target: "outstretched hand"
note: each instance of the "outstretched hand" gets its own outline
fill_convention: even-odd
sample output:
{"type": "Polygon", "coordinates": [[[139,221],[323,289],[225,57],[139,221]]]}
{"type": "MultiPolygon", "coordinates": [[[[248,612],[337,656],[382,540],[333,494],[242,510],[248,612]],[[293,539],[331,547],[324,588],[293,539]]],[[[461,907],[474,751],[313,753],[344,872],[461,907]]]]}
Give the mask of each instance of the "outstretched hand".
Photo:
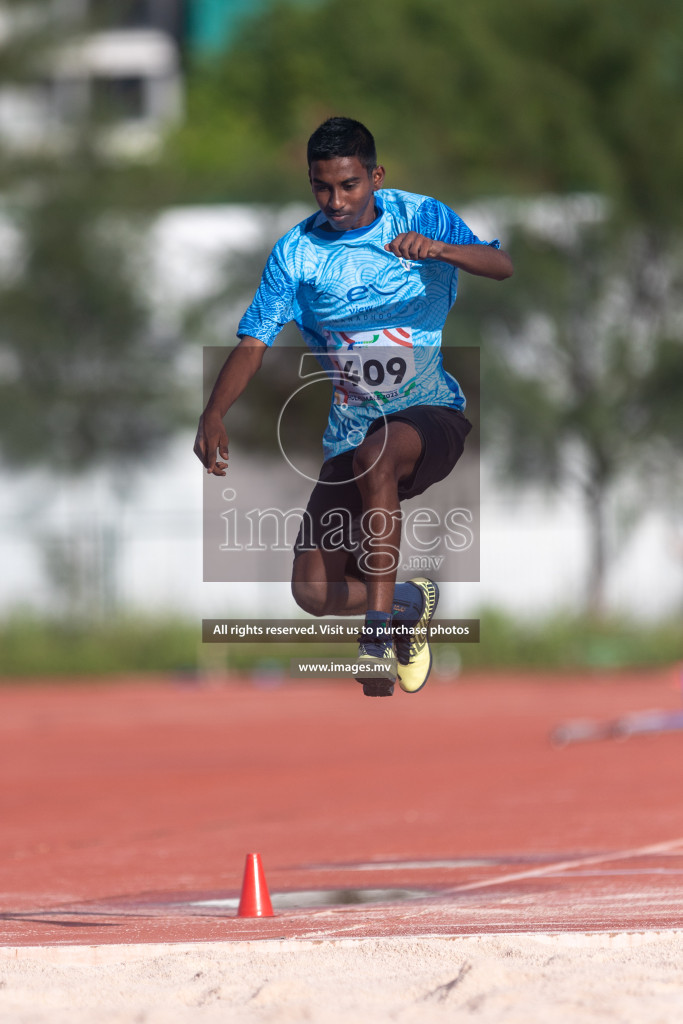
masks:
{"type": "Polygon", "coordinates": [[[384,246],[385,250],[393,253],[397,256],[407,260],[414,261],[428,259],[438,259],[444,243],[429,238],[414,231],[398,234],[391,242],[384,246]]]}
{"type": "Polygon", "coordinates": [[[200,418],[193,451],[207,469],[207,473],[219,476],[225,476],[229,457],[228,445],[229,441],[222,419],[217,416],[212,416],[205,412],[200,418]],[[219,461],[217,455],[226,461],[219,461]]]}

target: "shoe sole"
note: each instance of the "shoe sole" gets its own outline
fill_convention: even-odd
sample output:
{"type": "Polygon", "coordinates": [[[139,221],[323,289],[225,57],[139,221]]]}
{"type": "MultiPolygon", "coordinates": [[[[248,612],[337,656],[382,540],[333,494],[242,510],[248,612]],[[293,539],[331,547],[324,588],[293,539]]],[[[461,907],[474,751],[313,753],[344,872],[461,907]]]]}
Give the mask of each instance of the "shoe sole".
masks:
{"type": "Polygon", "coordinates": [[[362,681],[364,695],[370,697],[389,697],[393,695],[394,689],[394,682],[387,680],[368,681],[362,681]]]}
{"type": "MultiPolygon", "coordinates": [[[[397,664],[395,654],[392,653],[391,658],[384,659],[382,665],[382,673],[377,673],[373,675],[365,674],[355,678],[363,687],[364,695],[372,697],[384,697],[393,695],[397,674],[397,664]]],[[[380,663],[380,659],[374,658],[362,654],[358,659],[359,665],[366,665],[375,667],[380,663]]]]}
{"type": "MultiPolygon", "coordinates": [[[[372,697],[377,697],[392,696],[394,691],[394,687],[396,680],[396,672],[394,670],[392,675],[388,675],[372,678],[366,675],[360,677],[356,677],[356,681],[362,685],[364,695],[372,697]]],[[[391,671],[388,665],[386,671],[391,671]]]]}

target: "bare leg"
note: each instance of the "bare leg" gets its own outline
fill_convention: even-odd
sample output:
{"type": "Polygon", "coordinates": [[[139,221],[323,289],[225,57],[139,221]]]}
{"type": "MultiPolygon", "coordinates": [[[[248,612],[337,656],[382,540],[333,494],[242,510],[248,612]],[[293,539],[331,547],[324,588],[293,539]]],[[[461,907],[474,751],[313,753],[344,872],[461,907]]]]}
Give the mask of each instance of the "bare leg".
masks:
{"type": "Polygon", "coordinates": [[[300,552],[295,558],[292,575],[292,593],[298,605],[311,615],[360,615],[371,609],[391,614],[401,538],[401,517],[398,489],[399,481],[411,475],[422,452],[422,438],[408,422],[392,421],[375,432],[357,448],[354,459],[354,469],[363,504],[363,550],[359,554],[367,584],[346,572],[347,555],[345,551],[324,551],[318,548],[300,552]]]}
{"type": "Polygon", "coordinates": [[[308,613],[316,616],[331,615],[360,615],[365,613],[366,609],[367,590],[364,582],[346,573],[347,554],[343,551],[325,552],[317,548],[313,550],[300,552],[295,558],[292,574],[292,593],[298,605],[308,613]]]}
{"type": "Polygon", "coordinates": [[[357,449],[354,460],[354,469],[363,504],[363,566],[367,579],[367,608],[391,614],[401,539],[401,517],[398,489],[399,482],[411,475],[422,453],[422,439],[417,430],[405,421],[391,421],[372,434],[357,449]]]}

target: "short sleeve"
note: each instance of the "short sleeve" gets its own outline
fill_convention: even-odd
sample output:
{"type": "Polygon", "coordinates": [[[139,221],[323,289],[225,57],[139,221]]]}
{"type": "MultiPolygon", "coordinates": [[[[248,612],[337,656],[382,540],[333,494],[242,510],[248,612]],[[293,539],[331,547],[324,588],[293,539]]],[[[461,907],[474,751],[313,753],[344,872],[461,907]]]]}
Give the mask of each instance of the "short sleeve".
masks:
{"type": "Polygon", "coordinates": [[[237,331],[238,336],[249,336],[257,338],[270,347],[283,327],[294,318],[295,312],[296,286],[284,263],[277,246],[271,253],[266,263],[259,287],[252,302],[241,319],[237,331]]]}
{"type": "Polygon", "coordinates": [[[500,248],[500,243],[498,239],[488,242],[480,240],[454,211],[443,203],[435,199],[426,198],[420,205],[413,216],[410,228],[426,237],[456,245],[478,244],[489,245],[496,248],[500,248]]]}

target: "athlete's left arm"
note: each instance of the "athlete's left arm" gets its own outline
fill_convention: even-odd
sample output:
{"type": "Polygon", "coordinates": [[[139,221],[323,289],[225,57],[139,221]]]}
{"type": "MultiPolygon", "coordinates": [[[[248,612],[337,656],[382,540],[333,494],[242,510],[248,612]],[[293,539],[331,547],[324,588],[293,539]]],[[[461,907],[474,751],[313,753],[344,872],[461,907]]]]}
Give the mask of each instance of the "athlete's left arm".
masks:
{"type": "Polygon", "coordinates": [[[513,265],[510,257],[505,251],[494,246],[479,243],[459,245],[429,238],[414,231],[399,234],[383,248],[404,259],[413,261],[431,259],[440,260],[474,275],[487,277],[497,280],[502,280],[511,276],[513,272],[513,265]]]}

